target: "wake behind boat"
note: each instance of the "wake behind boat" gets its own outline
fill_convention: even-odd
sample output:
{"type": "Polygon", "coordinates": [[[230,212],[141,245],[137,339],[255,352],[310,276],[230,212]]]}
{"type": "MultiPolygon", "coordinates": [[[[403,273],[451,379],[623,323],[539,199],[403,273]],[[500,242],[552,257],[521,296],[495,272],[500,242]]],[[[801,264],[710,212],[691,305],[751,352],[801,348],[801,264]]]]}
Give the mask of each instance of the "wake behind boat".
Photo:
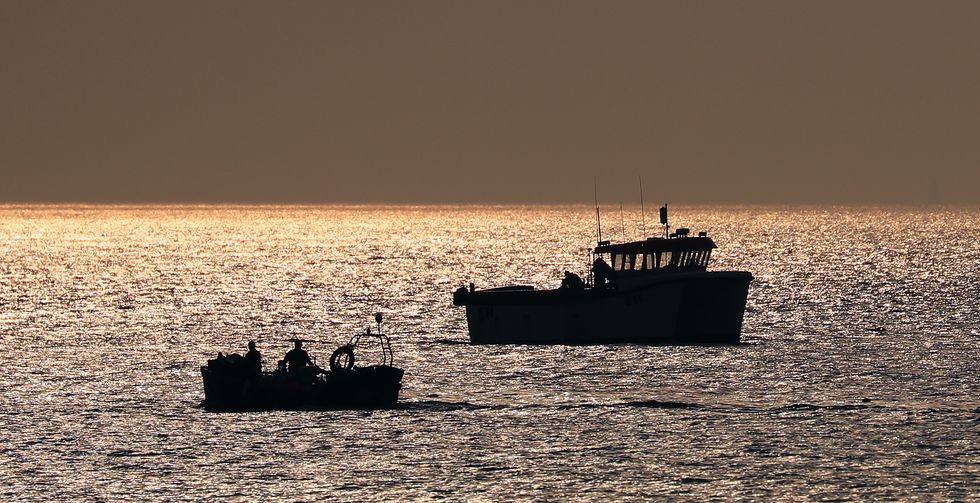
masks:
{"type": "Polygon", "coordinates": [[[218,358],[212,359],[201,370],[205,395],[204,408],[214,411],[301,409],[373,409],[394,407],[397,403],[403,371],[393,366],[393,357],[389,338],[381,332],[381,314],[376,315],[378,333],[372,333],[369,329],[352,337],[348,343],[337,348],[330,357],[328,371],[320,368],[302,347],[303,340],[293,339],[295,346],[279,363],[275,371],[263,372],[260,365],[261,358],[253,343],[249,343],[250,351],[244,356],[218,354],[218,358]],[[355,351],[373,341],[381,351],[381,363],[363,366],[356,364],[355,351]]]}
{"type": "Polygon", "coordinates": [[[660,213],[665,235],[642,240],[615,244],[602,240],[597,218],[598,245],[590,251],[594,258],[588,281],[568,271],[558,289],[538,290],[529,286],[508,286],[477,291],[472,282],[469,288],[460,288],[453,294],[454,305],[465,306],[470,339],[473,344],[594,344],[617,343],[662,344],[696,344],[739,343],[751,273],[740,271],[707,271],[710,256],[716,245],[705,231],[691,237],[689,229],[680,228],[671,234],[665,204],[660,213]]]}

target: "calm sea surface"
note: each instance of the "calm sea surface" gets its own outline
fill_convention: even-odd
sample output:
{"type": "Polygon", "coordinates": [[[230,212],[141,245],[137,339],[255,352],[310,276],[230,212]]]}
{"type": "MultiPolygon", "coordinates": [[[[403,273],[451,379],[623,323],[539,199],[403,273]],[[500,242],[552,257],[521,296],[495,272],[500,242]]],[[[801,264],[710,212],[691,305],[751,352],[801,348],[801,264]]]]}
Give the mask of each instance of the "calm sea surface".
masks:
{"type": "MultiPolygon", "coordinates": [[[[710,268],[747,270],[754,274],[740,347],[549,346],[468,346],[464,311],[451,305],[451,291],[472,280],[481,288],[516,283],[556,287],[565,269],[585,273],[593,213],[589,207],[0,207],[0,500],[285,500],[526,499],[577,500],[671,498],[980,500],[980,208],[851,208],[671,207],[674,224],[708,230],[719,245],[710,268]],[[267,363],[280,358],[292,336],[320,340],[310,351],[322,361],[352,333],[367,328],[375,311],[385,313],[397,364],[407,370],[399,410],[210,414],[197,407],[203,397],[199,366],[218,351],[244,351],[247,340],[256,339],[267,363]]],[[[626,209],[627,238],[639,238],[641,222],[635,209],[626,209]]],[[[607,213],[605,234],[619,240],[622,234],[618,211],[607,213]]]]}

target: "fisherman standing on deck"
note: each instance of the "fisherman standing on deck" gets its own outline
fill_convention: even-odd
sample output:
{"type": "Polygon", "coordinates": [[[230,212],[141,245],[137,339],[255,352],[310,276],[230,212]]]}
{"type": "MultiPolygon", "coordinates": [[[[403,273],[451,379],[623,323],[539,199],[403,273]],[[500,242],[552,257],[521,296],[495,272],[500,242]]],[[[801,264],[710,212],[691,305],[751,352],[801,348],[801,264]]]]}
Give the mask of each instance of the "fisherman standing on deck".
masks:
{"type": "Polygon", "coordinates": [[[254,341],[250,341],[248,344],[248,352],[244,355],[243,364],[246,374],[250,377],[256,377],[261,374],[262,363],[261,362],[261,353],[256,349],[256,345],[254,341]]]}
{"type": "Polygon", "coordinates": [[[302,341],[298,339],[294,339],[294,348],[288,352],[286,354],[283,360],[288,366],[288,372],[292,373],[308,365],[312,365],[312,360],[306,351],[302,349],[302,341]]]}
{"type": "Polygon", "coordinates": [[[601,257],[597,257],[593,263],[594,288],[604,288],[607,281],[611,284],[613,280],[613,270],[601,257]]]}

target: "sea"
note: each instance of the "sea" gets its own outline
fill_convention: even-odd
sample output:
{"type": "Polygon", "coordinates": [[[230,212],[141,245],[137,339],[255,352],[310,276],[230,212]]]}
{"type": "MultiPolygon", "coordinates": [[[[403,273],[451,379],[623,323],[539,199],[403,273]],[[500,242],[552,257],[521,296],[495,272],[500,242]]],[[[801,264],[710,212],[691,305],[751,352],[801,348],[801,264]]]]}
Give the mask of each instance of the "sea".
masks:
{"type": "MultiPolygon", "coordinates": [[[[933,500],[980,501],[980,207],[670,206],[672,223],[711,235],[717,244],[709,269],[752,272],[741,344],[718,346],[469,346],[464,310],[451,304],[452,290],[473,282],[477,289],[514,284],[556,288],[566,270],[585,275],[595,237],[595,210],[588,206],[157,206],[3,205],[0,216],[0,501],[360,501],[933,500]],[[200,367],[219,352],[242,354],[253,339],[270,366],[300,337],[321,363],[353,334],[374,326],[374,313],[382,313],[397,365],[406,371],[399,406],[391,410],[216,413],[204,411],[200,367]]],[[[619,207],[603,213],[603,238],[622,242],[662,232],[653,212],[619,207]]]]}

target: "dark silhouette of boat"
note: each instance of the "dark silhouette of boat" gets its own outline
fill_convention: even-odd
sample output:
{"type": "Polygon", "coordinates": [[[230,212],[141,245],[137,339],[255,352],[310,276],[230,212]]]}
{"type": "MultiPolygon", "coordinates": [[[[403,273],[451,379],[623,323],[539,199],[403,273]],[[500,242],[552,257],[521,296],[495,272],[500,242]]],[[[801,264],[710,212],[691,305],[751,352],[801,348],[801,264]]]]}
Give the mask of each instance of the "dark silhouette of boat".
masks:
{"type": "Polygon", "coordinates": [[[454,305],[465,306],[470,339],[473,344],[595,344],[618,343],[661,344],[739,344],[751,273],[740,271],[708,271],[707,267],[715,244],[705,231],[690,237],[689,229],[680,228],[671,234],[665,205],[661,210],[661,222],[664,226],[664,235],[643,240],[613,244],[602,240],[597,211],[597,246],[591,250],[594,261],[587,281],[567,271],[560,288],[539,291],[532,286],[513,286],[476,290],[473,283],[456,291],[453,297],[454,305]]]}
{"type": "Polygon", "coordinates": [[[371,333],[370,329],[351,338],[348,343],[337,348],[331,356],[328,371],[314,364],[288,370],[285,361],[280,361],[277,369],[269,373],[248,367],[245,359],[237,355],[225,356],[220,354],[201,368],[205,395],[204,406],[207,410],[218,411],[316,409],[374,409],[394,407],[397,403],[404,370],[394,367],[390,339],[380,331],[381,318],[378,314],[378,333],[371,333]],[[379,364],[361,366],[356,363],[355,351],[370,339],[380,345],[382,360],[379,364]]]}

